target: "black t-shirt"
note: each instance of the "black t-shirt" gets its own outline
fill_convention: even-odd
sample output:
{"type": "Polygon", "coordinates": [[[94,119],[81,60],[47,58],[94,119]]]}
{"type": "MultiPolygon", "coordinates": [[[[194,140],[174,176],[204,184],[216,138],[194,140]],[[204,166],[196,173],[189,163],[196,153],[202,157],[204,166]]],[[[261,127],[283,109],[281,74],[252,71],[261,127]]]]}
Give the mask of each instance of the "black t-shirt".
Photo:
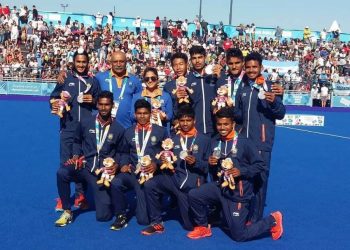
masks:
{"type": "Polygon", "coordinates": [[[100,48],[101,48],[102,41],[103,41],[101,37],[97,37],[96,39],[95,37],[94,44],[94,49],[96,50],[100,48]]]}

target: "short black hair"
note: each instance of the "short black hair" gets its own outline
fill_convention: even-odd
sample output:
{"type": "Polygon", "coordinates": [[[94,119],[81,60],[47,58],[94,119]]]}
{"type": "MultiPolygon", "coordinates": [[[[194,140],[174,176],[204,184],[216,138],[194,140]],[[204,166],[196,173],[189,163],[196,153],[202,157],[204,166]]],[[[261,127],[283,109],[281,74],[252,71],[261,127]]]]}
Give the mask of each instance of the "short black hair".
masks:
{"type": "Polygon", "coordinates": [[[110,100],[112,104],[114,100],[113,93],[109,91],[103,90],[105,91],[100,92],[100,94],[98,96],[98,100],[103,99],[101,98],[106,98],[110,100]]]}
{"type": "Polygon", "coordinates": [[[201,46],[192,46],[189,51],[191,57],[196,54],[200,54],[206,56],[206,52],[204,48],[201,46]]]}
{"type": "Polygon", "coordinates": [[[134,107],[135,113],[138,109],[145,108],[150,112],[151,112],[151,104],[147,101],[143,99],[139,99],[135,102],[134,107]]]}
{"type": "Polygon", "coordinates": [[[222,107],[224,108],[219,109],[216,113],[215,115],[216,119],[224,118],[228,118],[232,120],[233,122],[234,120],[234,115],[233,108],[226,107],[222,107]]]}
{"type": "Polygon", "coordinates": [[[178,52],[174,53],[171,57],[171,63],[173,66],[173,61],[176,59],[183,59],[187,65],[188,61],[188,58],[186,54],[181,52],[178,52]]]}
{"type": "Polygon", "coordinates": [[[89,61],[89,56],[86,50],[85,50],[81,48],[77,49],[73,55],[73,62],[78,55],[82,55],[86,56],[88,61],[89,61]]]}
{"type": "Polygon", "coordinates": [[[185,116],[190,117],[194,119],[195,119],[195,113],[192,107],[190,106],[192,105],[186,104],[180,104],[178,107],[177,113],[176,115],[176,119],[180,119],[185,116]]]}
{"type": "Polygon", "coordinates": [[[248,54],[245,58],[245,63],[247,63],[249,61],[258,61],[258,62],[260,66],[262,65],[262,61],[263,59],[261,54],[257,52],[252,52],[248,54]]]}
{"type": "Polygon", "coordinates": [[[226,55],[226,61],[228,61],[233,57],[239,58],[239,59],[243,61],[244,59],[244,58],[243,54],[241,50],[236,48],[231,48],[227,50],[226,55]]]}
{"type": "Polygon", "coordinates": [[[158,72],[156,68],[152,67],[147,67],[143,72],[143,78],[144,78],[147,72],[153,72],[156,76],[158,79],[158,72]]]}

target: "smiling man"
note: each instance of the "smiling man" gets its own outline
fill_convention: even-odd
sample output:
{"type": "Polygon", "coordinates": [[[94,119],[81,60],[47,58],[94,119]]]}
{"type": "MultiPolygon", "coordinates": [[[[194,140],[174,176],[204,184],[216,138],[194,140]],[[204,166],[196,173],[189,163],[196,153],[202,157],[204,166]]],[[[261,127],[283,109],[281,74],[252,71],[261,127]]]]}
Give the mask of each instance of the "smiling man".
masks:
{"type": "Polygon", "coordinates": [[[73,181],[82,181],[87,182],[92,191],[96,209],[96,219],[99,221],[107,221],[111,219],[113,215],[111,208],[111,199],[106,189],[98,186],[97,183],[98,177],[93,172],[104,165],[102,163],[105,158],[110,157],[115,158],[116,164],[110,174],[113,175],[123,153],[123,143],[124,128],[116,121],[111,116],[111,111],[113,107],[113,96],[111,92],[103,91],[99,94],[97,102],[98,115],[91,115],[79,124],[75,132],[72,158],[67,161],[57,172],[57,185],[64,212],[56,222],[56,226],[62,227],[72,222],[73,218],[70,202],[70,183],[73,181]]]}
{"type": "MultiPolygon", "coordinates": [[[[80,122],[91,116],[92,111],[95,107],[95,102],[100,91],[100,87],[96,78],[88,76],[88,65],[89,61],[87,52],[82,49],[80,49],[73,54],[73,68],[71,72],[68,72],[63,84],[57,84],[50,97],[50,103],[52,103],[51,107],[52,111],[57,111],[59,107],[58,102],[62,91],[68,91],[71,97],[68,103],[71,109],[69,112],[65,112],[63,116],[60,120],[60,167],[63,167],[64,163],[73,156],[72,152],[73,148],[73,142],[74,134],[80,122]]],[[[87,204],[84,195],[84,190],[82,182],[76,185],[76,197],[75,206],[77,207],[86,208],[87,204]]],[[[59,198],[56,207],[56,211],[62,211],[62,204],[59,198]]]]}
{"type": "Polygon", "coordinates": [[[271,82],[266,81],[261,74],[262,68],[262,56],[256,52],[251,52],[245,59],[245,74],[242,80],[242,85],[238,90],[236,95],[235,120],[239,123],[243,125],[241,136],[251,139],[260,152],[261,155],[265,162],[267,169],[255,178],[255,198],[252,221],[257,221],[262,219],[265,203],[268,179],[270,168],[271,153],[274,141],[275,131],[275,125],[276,119],[283,119],[286,111],[280,95],[276,95],[273,91],[271,82]]]}

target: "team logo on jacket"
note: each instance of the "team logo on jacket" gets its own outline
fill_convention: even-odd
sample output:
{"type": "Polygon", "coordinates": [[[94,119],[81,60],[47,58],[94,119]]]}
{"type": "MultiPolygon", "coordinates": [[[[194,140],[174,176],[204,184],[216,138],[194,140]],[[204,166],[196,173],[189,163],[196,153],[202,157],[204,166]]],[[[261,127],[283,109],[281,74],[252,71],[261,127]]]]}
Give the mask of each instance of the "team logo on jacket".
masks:
{"type": "Polygon", "coordinates": [[[195,144],[196,145],[193,145],[192,149],[193,153],[198,153],[199,146],[195,144]]]}
{"type": "Polygon", "coordinates": [[[196,82],[192,82],[191,85],[192,86],[196,86],[198,84],[196,82]]]}
{"type": "Polygon", "coordinates": [[[239,212],[233,212],[232,216],[233,215],[235,217],[239,217],[240,216],[239,212]]]}
{"type": "Polygon", "coordinates": [[[246,93],[242,93],[242,96],[245,97],[246,95],[246,93]]]}
{"type": "Polygon", "coordinates": [[[154,136],[152,136],[151,139],[151,144],[154,145],[157,143],[157,138],[154,136]]]}
{"type": "Polygon", "coordinates": [[[93,129],[89,129],[89,133],[91,133],[95,134],[95,130],[93,129]]]}
{"type": "Polygon", "coordinates": [[[113,138],[113,134],[108,134],[108,138],[107,136],[108,140],[112,140],[113,138]]]}
{"type": "Polygon", "coordinates": [[[75,83],[73,82],[71,82],[67,85],[70,87],[74,87],[75,85],[75,83]]]}
{"type": "Polygon", "coordinates": [[[176,145],[175,144],[174,149],[180,149],[180,145],[176,145]]]}

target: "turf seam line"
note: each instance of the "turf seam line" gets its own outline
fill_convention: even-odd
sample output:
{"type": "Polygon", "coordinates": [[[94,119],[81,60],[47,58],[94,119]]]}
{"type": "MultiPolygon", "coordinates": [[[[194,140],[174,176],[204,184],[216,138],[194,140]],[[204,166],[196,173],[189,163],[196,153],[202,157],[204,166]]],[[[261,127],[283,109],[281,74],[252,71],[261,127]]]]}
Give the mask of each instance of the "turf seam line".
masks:
{"type": "Polygon", "coordinates": [[[334,137],[344,139],[350,140],[350,137],[343,136],[334,134],[325,133],[319,132],[303,129],[294,128],[286,126],[279,126],[277,127],[285,128],[289,129],[294,130],[305,132],[317,134],[322,135],[334,137]]]}

